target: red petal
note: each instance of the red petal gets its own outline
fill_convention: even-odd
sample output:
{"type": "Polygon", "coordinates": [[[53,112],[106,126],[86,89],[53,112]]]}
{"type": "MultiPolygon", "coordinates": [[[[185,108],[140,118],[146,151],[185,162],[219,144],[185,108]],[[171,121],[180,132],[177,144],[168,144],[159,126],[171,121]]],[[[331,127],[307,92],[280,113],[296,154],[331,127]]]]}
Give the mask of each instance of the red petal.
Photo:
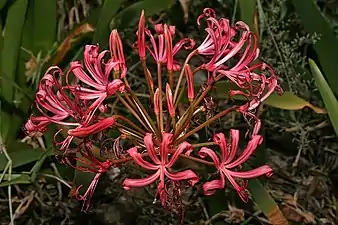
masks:
{"type": "Polygon", "coordinates": [[[172,166],[177,160],[180,154],[182,154],[184,150],[190,150],[192,149],[192,145],[187,142],[184,142],[180,144],[174,153],[171,157],[167,165],[165,166],[168,168],[172,167],[172,166]]]}
{"type": "Polygon", "coordinates": [[[148,185],[156,181],[158,178],[160,174],[160,170],[157,171],[157,172],[145,178],[135,179],[127,178],[124,180],[122,185],[124,189],[128,190],[132,187],[139,187],[148,185]]]}
{"type": "Polygon", "coordinates": [[[134,159],[135,163],[142,167],[143,168],[151,170],[157,170],[160,168],[156,165],[154,165],[148,162],[143,159],[141,154],[139,153],[138,152],[136,147],[132,147],[134,148],[131,148],[127,151],[130,156],[134,159]]]}
{"type": "Polygon", "coordinates": [[[213,140],[214,138],[214,141],[218,144],[221,149],[222,161],[227,160],[228,158],[229,151],[228,148],[225,137],[223,133],[217,133],[219,134],[215,134],[213,140]]]}
{"type": "Polygon", "coordinates": [[[190,184],[191,185],[193,186],[195,184],[199,181],[199,177],[191,170],[187,170],[180,172],[175,173],[171,173],[165,169],[165,175],[170,179],[175,181],[188,180],[190,184]]]}
{"type": "Polygon", "coordinates": [[[225,161],[224,164],[228,164],[229,163],[233,160],[236,155],[238,149],[239,135],[239,130],[231,129],[230,132],[231,142],[231,146],[230,153],[228,157],[225,161]]]}
{"type": "Polygon", "coordinates": [[[198,151],[200,157],[203,158],[207,157],[208,156],[212,159],[216,168],[219,168],[220,164],[220,161],[218,157],[215,152],[211,149],[206,147],[202,147],[199,152],[198,151]]]}
{"type": "Polygon", "coordinates": [[[242,153],[236,160],[229,164],[225,165],[225,168],[230,169],[228,168],[233,168],[238,166],[245,162],[256,149],[262,142],[263,141],[263,137],[260,135],[256,135],[252,137],[252,138],[249,142],[246,148],[242,153]]]}
{"type": "Polygon", "coordinates": [[[248,171],[239,171],[241,172],[229,171],[228,169],[228,172],[231,176],[241,178],[249,178],[247,179],[254,178],[260,176],[265,175],[269,177],[272,175],[273,171],[271,167],[267,165],[265,165],[248,171]]]}
{"type": "Polygon", "coordinates": [[[160,152],[161,162],[167,165],[168,155],[170,151],[169,146],[172,142],[172,139],[173,135],[169,133],[163,133],[162,138],[162,142],[160,146],[160,152]]]}
{"type": "Polygon", "coordinates": [[[69,130],[68,133],[69,135],[79,137],[85,137],[92,134],[96,133],[110,127],[111,126],[115,123],[115,119],[112,117],[108,117],[90,126],[73,129],[69,130]]]}
{"type": "Polygon", "coordinates": [[[223,174],[220,174],[221,178],[220,180],[214,180],[207,182],[206,181],[203,185],[203,190],[205,195],[213,195],[217,189],[223,189],[225,185],[224,176],[223,174]]]}
{"type": "Polygon", "coordinates": [[[147,151],[148,154],[152,161],[156,164],[160,164],[160,162],[159,158],[158,158],[154,148],[152,137],[152,133],[147,133],[144,138],[144,143],[146,147],[147,151]]]}

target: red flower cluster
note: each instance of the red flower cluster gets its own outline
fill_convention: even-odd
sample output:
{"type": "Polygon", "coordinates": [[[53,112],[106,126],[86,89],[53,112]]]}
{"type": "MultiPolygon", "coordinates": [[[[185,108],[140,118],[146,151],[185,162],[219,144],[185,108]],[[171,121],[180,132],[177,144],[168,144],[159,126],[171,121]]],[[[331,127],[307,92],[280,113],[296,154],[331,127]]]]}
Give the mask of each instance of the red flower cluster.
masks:
{"type": "Polygon", "coordinates": [[[49,68],[41,80],[36,97],[36,106],[41,115],[37,116],[32,115],[24,127],[30,135],[37,135],[45,132],[49,124],[56,124],[60,130],[55,134],[55,143],[62,153],[62,162],[78,170],[97,174],[83,196],[76,192],[79,199],[84,200],[86,210],[100,176],[110,168],[132,160],[141,167],[154,173],[145,178],[126,178],[122,185],[127,190],[133,187],[145,186],[157,182],[157,190],[155,198],[159,196],[162,205],[170,209],[180,209],[178,197],[173,198],[172,193],[181,193],[180,181],[187,181],[189,185],[195,185],[201,178],[192,170],[182,170],[173,166],[180,157],[215,167],[219,174],[220,179],[205,182],[202,187],[206,195],[211,195],[218,189],[224,189],[227,179],[245,202],[249,198],[245,180],[262,175],[270,176],[273,170],[267,165],[248,171],[240,171],[241,166],[259,146],[264,138],[258,134],[262,124],[253,111],[274,91],[281,92],[273,69],[263,62],[258,61],[259,51],[256,36],[244,22],[237,22],[233,28],[226,18],[217,19],[214,10],[206,8],[197,20],[199,26],[203,18],[206,22],[206,38],[196,49],[194,40],[187,38],[174,42],[176,27],[163,24],[154,25],[155,34],[146,25],[144,12],[141,13],[137,34],[137,40],[134,45],[139,55],[152,104],[151,111],[145,105],[150,102],[141,100],[128,83],[126,75],[127,71],[122,42],[117,31],[113,30],[109,39],[109,50],[100,51],[97,45],[85,45],[83,63],[76,61],[71,63],[64,79],[62,70],[55,66],[49,68]],[[194,144],[188,143],[189,137],[215,121],[234,111],[239,112],[254,119],[254,127],[247,146],[239,155],[239,130],[230,130],[230,144],[223,133],[215,134],[212,142],[198,143],[200,150],[194,151],[194,144]],[[210,93],[214,84],[221,80],[226,80],[237,86],[228,93],[229,97],[241,94],[247,100],[241,105],[234,105],[197,124],[193,119],[195,115],[205,112],[203,101],[210,93]],[[135,145],[124,154],[119,141],[115,141],[113,151],[119,151],[113,158],[105,158],[94,151],[94,144],[91,140],[95,139],[96,135],[105,133],[110,127],[122,133],[117,140],[124,139],[135,145]],[[134,118],[130,120],[119,114],[107,116],[105,103],[108,98],[116,98],[134,118]],[[194,92],[194,75],[199,71],[205,71],[208,75],[208,79],[199,93],[194,92]],[[189,104],[184,112],[178,110],[186,87],[189,104]],[[180,50],[191,50],[183,62],[175,57],[180,50]],[[147,66],[147,52],[156,63],[155,72],[147,66]],[[205,60],[195,67],[189,61],[196,56],[205,60]],[[218,145],[220,150],[207,148],[208,145],[218,145]],[[73,144],[74,138],[82,140],[81,144],[73,144]],[[58,142],[63,130],[63,140],[58,142]],[[166,70],[167,78],[163,76],[163,70],[166,70]],[[207,156],[213,161],[206,161],[207,156]],[[169,191],[168,187],[175,190],[169,191]],[[153,77],[154,72],[157,76],[153,77]]]}

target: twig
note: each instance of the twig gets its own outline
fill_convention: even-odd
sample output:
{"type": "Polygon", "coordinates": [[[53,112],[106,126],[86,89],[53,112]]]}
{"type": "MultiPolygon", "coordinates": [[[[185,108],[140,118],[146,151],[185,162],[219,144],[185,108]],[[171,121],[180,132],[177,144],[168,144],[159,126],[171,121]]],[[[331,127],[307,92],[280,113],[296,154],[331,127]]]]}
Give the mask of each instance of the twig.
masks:
{"type": "MultiPolygon", "coordinates": [[[[2,140],[2,138],[0,135],[0,149],[1,147],[0,153],[3,153],[8,161],[2,174],[0,177],[0,184],[8,169],[8,180],[9,182],[11,181],[12,169],[12,160],[8,154],[2,140]]],[[[13,209],[12,202],[11,189],[11,185],[9,184],[8,187],[8,199],[10,218],[11,224],[14,225],[13,209]]]]}
{"type": "MultiPolygon", "coordinates": [[[[62,189],[61,184],[59,180],[60,179],[56,179],[59,181],[57,183],[58,193],[59,191],[58,200],[60,200],[61,202],[62,198],[62,189]]],[[[61,178],[61,176],[55,164],[56,163],[52,163],[50,164],[53,169],[55,174],[56,174],[57,177],[61,178]]]]}

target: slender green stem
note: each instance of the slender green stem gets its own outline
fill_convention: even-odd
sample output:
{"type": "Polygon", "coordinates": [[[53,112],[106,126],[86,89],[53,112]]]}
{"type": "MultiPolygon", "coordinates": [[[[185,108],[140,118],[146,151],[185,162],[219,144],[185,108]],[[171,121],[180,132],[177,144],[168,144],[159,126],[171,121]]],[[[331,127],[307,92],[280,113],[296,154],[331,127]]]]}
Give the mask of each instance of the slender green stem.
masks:
{"type": "MultiPolygon", "coordinates": [[[[0,152],[2,152],[7,160],[8,161],[6,166],[5,170],[4,170],[0,180],[0,183],[4,176],[4,175],[8,169],[8,179],[9,183],[11,181],[12,173],[12,160],[10,156],[8,155],[7,150],[6,151],[3,141],[2,143],[2,138],[0,135],[0,152]]],[[[12,194],[11,184],[9,184],[8,187],[8,197],[9,211],[11,224],[14,225],[13,208],[12,203],[12,199],[11,192],[12,194]]]]}
{"type": "Polygon", "coordinates": [[[193,149],[194,148],[198,148],[208,146],[218,145],[217,144],[216,142],[203,142],[205,143],[192,144],[193,149]]]}
{"type": "Polygon", "coordinates": [[[144,135],[145,134],[144,130],[143,130],[140,128],[135,124],[131,121],[125,117],[120,115],[114,115],[113,117],[117,119],[121,119],[122,120],[128,124],[132,127],[140,132],[140,134],[144,135]]]}
{"type": "Polygon", "coordinates": [[[163,111],[162,94],[162,70],[161,63],[158,62],[157,65],[158,82],[159,94],[159,125],[159,129],[161,133],[163,130],[163,111]]]}
{"type": "Polygon", "coordinates": [[[174,104],[176,102],[177,98],[178,92],[180,88],[181,83],[183,78],[185,65],[188,64],[188,63],[193,56],[198,52],[196,48],[195,50],[190,53],[187,57],[182,67],[180,75],[176,86],[174,95],[173,100],[174,104]]]}
{"type": "Polygon", "coordinates": [[[129,93],[134,101],[136,106],[140,112],[142,116],[145,120],[145,121],[151,129],[153,133],[155,133],[157,135],[161,135],[161,134],[158,130],[154,122],[149,115],[147,111],[144,107],[143,105],[137,97],[129,86],[127,86],[126,89],[129,93]]]}
{"type": "Polygon", "coordinates": [[[238,106],[232,106],[232,107],[225,110],[217,114],[195,128],[187,133],[182,137],[176,140],[175,144],[179,144],[183,142],[185,140],[191,135],[195,133],[206,126],[207,126],[213,122],[214,121],[237,109],[238,109],[238,106]]]}
{"type": "Polygon", "coordinates": [[[171,71],[168,71],[168,77],[170,88],[172,89],[174,85],[173,73],[172,69],[171,71]]]}
{"type": "Polygon", "coordinates": [[[215,164],[212,162],[208,161],[198,158],[191,156],[190,156],[183,154],[178,155],[183,158],[184,158],[200,163],[210,166],[212,166],[215,164]]]}
{"type": "Polygon", "coordinates": [[[118,93],[116,94],[118,98],[122,103],[136,118],[142,125],[143,127],[149,131],[151,131],[150,127],[146,125],[143,121],[134,110],[122,97],[122,95],[121,97],[118,93]]]}
{"type": "Polygon", "coordinates": [[[62,183],[66,186],[71,189],[73,187],[70,185],[65,181],[59,177],[51,174],[43,174],[45,173],[41,174],[43,176],[55,179],[62,183]]]}
{"type": "Polygon", "coordinates": [[[153,85],[152,84],[151,75],[148,70],[146,63],[146,59],[142,59],[141,62],[142,60],[142,65],[143,69],[147,84],[151,99],[153,99],[154,95],[153,85]]]}
{"type": "Polygon", "coordinates": [[[139,134],[136,134],[134,131],[127,127],[120,124],[115,124],[118,128],[120,132],[126,135],[128,135],[135,138],[136,139],[141,142],[144,140],[142,138],[143,136],[139,134]]]}

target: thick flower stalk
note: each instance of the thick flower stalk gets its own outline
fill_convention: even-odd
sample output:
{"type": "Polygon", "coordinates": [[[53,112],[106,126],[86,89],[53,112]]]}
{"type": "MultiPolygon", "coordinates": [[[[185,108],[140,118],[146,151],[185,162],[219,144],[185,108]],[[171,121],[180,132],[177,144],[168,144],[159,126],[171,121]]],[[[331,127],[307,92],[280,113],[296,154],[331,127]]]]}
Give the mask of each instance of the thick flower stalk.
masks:
{"type": "Polygon", "coordinates": [[[259,51],[256,37],[246,24],[240,21],[232,28],[228,19],[223,18],[217,19],[214,10],[206,8],[197,20],[199,26],[204,19],[206,23],[206,36],[200,45],[196,47],[194,39],[177,37],[175,27],[167,24],[156,24],[153,29],[147,26],[143,10],[138,24],[137,39],[134,45],[138,52],[142,67],[144,79],[148,89],[146,93],[138,93],[141,88],[135,87],[128,82],[126,59],[124,55],[123,44],[117,30],[113,30],[109,38],[109,49],[100,51],[99,45],[85,45],[84,50],[84,60],[71,62],[65,77],[60,68],[52,66],[41,80],[36,97],[36,105],[41,115],[30,117],[24,128],[32,135],[44,133],[49,124],[56,124],[63,133],[65,140],[59,143],[55,137],[55,144],[59,145],[63,153],[62,162],[78,170],[96,174],[85,194],[80,195],[77,188],[76,196],[84,202],[84,209],[88,208],[90,199],[101,175],[111,167],[131,161],[150,172],[145,178],[126,178],[122,185],[127,190],[133,187],[141,187],[156,183],[157,187],[155,198],[159,197],[161,204],[170,210],[182,213],[184,206],[180,197],[185,189],[181,186],[182,180],[194,186],[199,180],[199,175],[192,170],[182,170],[176,162],[181,158],[216,168],[219,173],[220,179],[209,181],[202,185],[206,195],[213,194],[214,190],[225,188],[226,179],[230,182],[243,200],[247,201],[246,183],[237,180],[248,179],[262,175],[272,175],[271,167],[264,166],[245,172],[239,170],[261,142],[263,137],[259,135],[261,122],[255,112],[259,105],[275,91],[280,91],[277,78],[271,66],[259,60],[259,51]],[[249,136],[250,140],[242,153],[237,157],[238,150],[239,132],[235,130],[230,130],[231,144],[227,144],[224,134],[215,134],[213,142],[205,142],[191,138],[212,124],[229,115],[232,112],[238,112],[253,122],[253,129],[249,136]],[[212,90],[221,79],[231,83],[233,88],[227,94],[229,98],[238,95],[244,96],[245,101],[220,108],[218,113],[209,115],[207,111],[211,109],[212,90]],[[198,88],[194,82],[194,78],[197,72],[205,73],[208,77],[207,81],[198,88]],[[113,141],[108,132],[112,128],[121,135],[113,141]],[[107,104],[112,100],[118,105],[109,113],[107,104]],[[221,155],[206,146],[219,145],[221,155]],[[125,152],[120,138],[129,146],[134,146],[125,152]],[[186,51],[184,60],[178,57],[180,51],[186,51]],[[104,143],[114,142],[114,146],[110,150],[104,143]],[[148,66],[151,59],[155,62],[154,66],[148,66]],[[123,115],[128,114],[128,119],[123,115]]]}

